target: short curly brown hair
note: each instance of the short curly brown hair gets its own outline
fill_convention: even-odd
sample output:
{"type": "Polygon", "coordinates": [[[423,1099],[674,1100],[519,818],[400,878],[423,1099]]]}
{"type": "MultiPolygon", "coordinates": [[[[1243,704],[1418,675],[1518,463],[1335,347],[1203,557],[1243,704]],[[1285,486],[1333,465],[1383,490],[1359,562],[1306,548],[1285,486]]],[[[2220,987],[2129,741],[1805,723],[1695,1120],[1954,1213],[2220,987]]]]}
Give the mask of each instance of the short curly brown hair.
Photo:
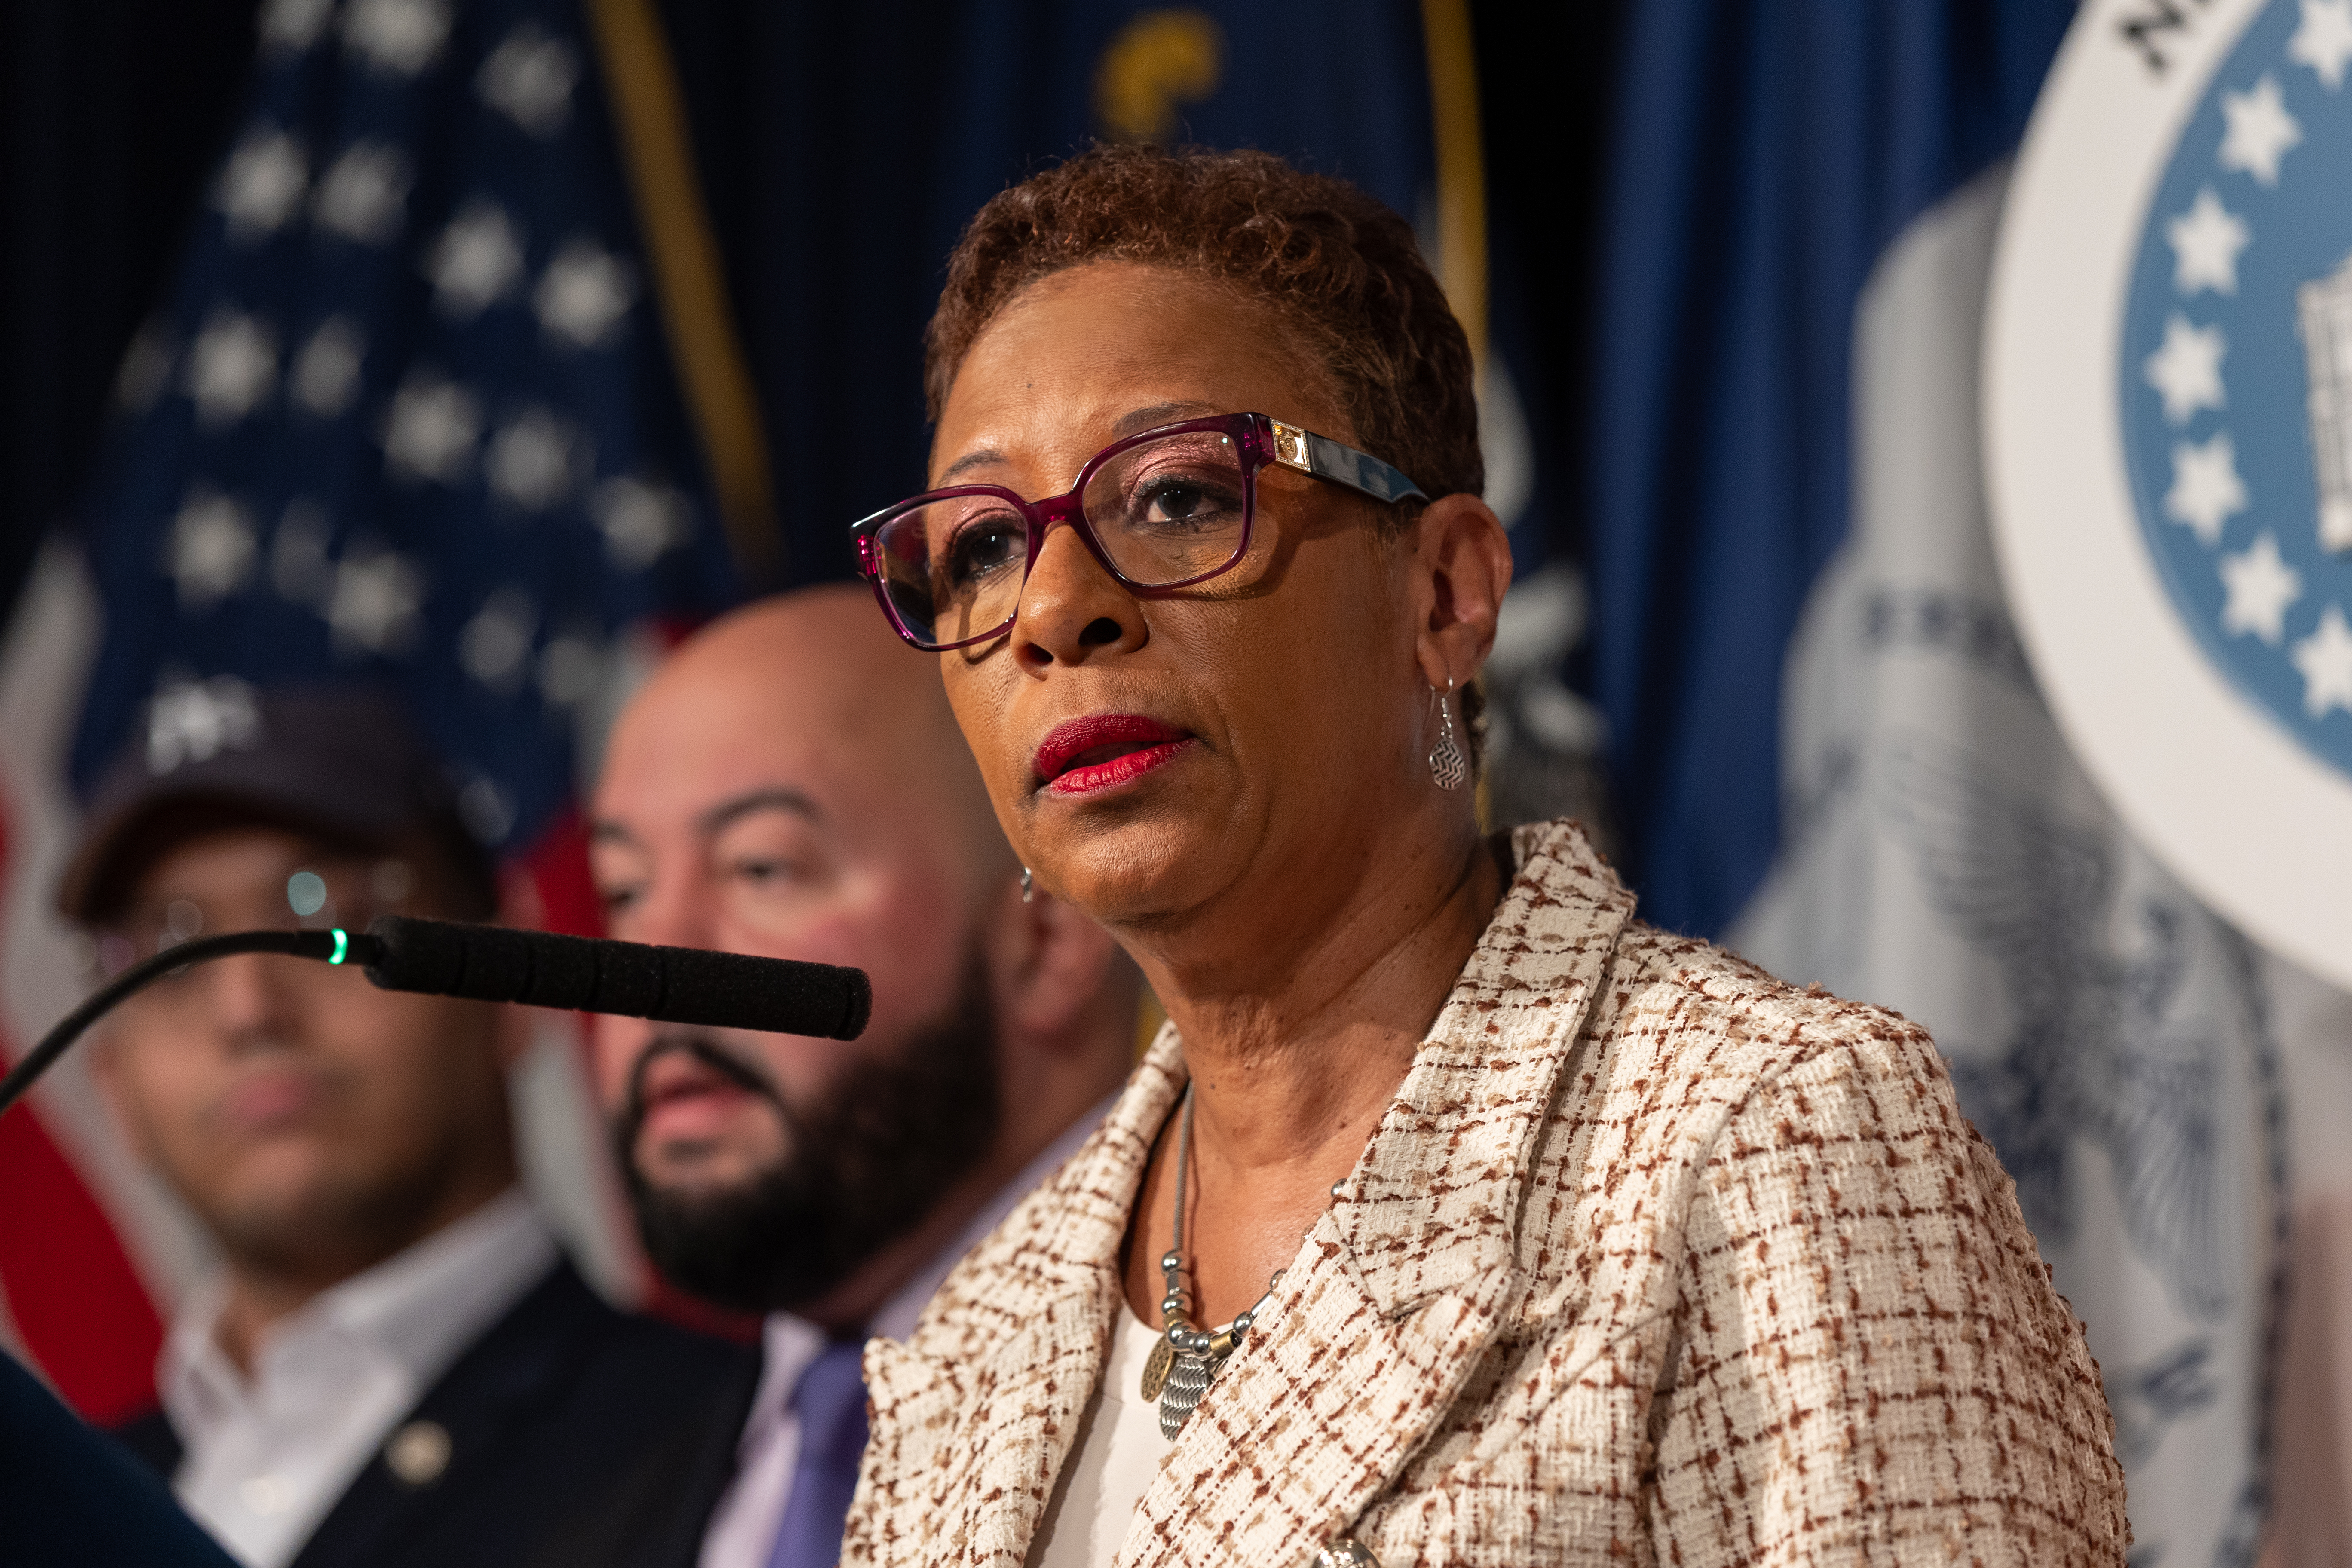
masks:
{"type": "Polygon", "coordinates": [[[1361,447],[1404,471],[1431,499],[1484,490],[1471,346],[1405,221],[1372,196],[1342,180],[1306,172],[1265,153],[1115,144],[1097,146],[999,194],[977,213],[950,257],[943,295],[926,333],[925,390],[935,424],[963,358],[989,321],[1019,292],[1039,279],[1090,261],[1127,261],[1156,266],[1226,284],[1274,309],[1329,374],[1361,447]]]}

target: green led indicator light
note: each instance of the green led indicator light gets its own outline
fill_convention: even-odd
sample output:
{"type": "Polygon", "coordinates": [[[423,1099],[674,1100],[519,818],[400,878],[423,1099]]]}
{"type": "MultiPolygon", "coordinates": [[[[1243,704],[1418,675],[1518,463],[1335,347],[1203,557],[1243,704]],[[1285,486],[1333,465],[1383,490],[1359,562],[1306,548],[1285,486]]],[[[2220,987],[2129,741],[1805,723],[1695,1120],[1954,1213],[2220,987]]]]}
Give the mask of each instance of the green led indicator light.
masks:
{"type": "Polygon", "coordinates": [[[349,941],[347,933],[338,927],[331,931],[334,944],[332,952],[329,959],[331,964],[340,965],[343,963],[348,953],[349,941]]]}

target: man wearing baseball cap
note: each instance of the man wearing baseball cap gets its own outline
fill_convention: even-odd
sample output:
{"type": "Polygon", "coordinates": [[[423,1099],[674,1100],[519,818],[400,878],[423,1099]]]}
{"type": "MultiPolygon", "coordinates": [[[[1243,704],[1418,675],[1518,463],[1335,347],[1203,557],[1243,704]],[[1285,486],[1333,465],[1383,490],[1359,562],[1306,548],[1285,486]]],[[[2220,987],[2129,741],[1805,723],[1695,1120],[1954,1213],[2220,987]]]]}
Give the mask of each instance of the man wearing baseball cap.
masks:
{"type": "MultiPolygon", "coordinates": [[[[218,1248],[218,1273],[181,1304],[158,1369],[162,1409],[122,1433],[233,1555],[254,1567],[509,1563],[526,1556],[674,1423],[706,1420],[701,1405],[740,1381],[740,1351],[615,1311],[589,1290],[519,1184],[505,1071],[526,1037],[520,1013],[490,1005],[376,990],[356,973],[280,956],[239,955],[185,969],[138,993],[107,1019],[92,1057],[99,1083],[135,1149],[186,1204],[218,1248]]],[[[62,908],[92,935],[105,973],[202,934],[260,927],[363,926],[384,911],[483,921],[498,912],[493,867],[463,826],[446,775],[394,699],[352,689],[265,690],[211,681],[207,723],[192,727],[166,703],[102,784],[60,891],[62,908]]]]}

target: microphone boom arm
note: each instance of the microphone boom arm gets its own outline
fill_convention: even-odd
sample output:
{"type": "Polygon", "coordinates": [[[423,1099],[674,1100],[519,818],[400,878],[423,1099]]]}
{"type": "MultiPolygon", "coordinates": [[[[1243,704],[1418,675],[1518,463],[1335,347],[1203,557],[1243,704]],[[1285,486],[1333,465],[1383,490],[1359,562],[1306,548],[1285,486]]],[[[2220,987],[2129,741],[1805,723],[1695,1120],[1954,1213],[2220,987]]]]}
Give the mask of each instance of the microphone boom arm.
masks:
{"type": "Polygon", "coordinates": [[[4,1114],[93,1022],[158,976],[196,963],[243,952],[282,954],[362,967],[378,988],[653,1018],[660,1021],[854,1039],[864,1030],[871,1007],[871,988],[863,971],[842,966],[385,915],[361,934],[340,930],[237,931],[187,941],[143,960],[95,992],[58,1024],[0,1081],[0,1114],[4,1114]]]}
{"type": "Polygon", "coordinates": [[[0,1079],[0,1114],[5,1114],[92,1023],[123,1000],[161,975],[193,963],[244,952],[277,953],[311,958],[339,964],[351,961],[372,962],[375,953],[375,938],[353,934],[338,931],[250,931],[197,938],[176,945],[135,964],[91,994],[42,1037],[38,1044],[0,1079]]]}

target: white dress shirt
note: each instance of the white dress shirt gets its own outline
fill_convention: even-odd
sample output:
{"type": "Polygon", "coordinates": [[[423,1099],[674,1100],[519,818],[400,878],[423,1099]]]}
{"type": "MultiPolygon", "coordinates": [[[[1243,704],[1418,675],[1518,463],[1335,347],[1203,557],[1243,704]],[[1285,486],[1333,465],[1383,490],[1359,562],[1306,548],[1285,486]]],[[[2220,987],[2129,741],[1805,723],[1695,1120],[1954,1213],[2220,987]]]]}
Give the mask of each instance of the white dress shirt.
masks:
{"type": "MultiPolygon", "coordinates": [[[[762,1370],[739,1446],[737,1472],[715,1510],[703,1540],[698,1568],[765,1568],[787,1508],[799,1447],[799,1421],[789,1407],[790,1395],[803,1373],[828,1342],[824,1329],[787,1313],[768,1316],[762,1329],[762,1370]]],[[[911,1331],[922,1310],[958,1260],[995,1227],[1023,1196],[1040,1184],[1091,1134],[1117,1097],[1112,1095],[1080,1118],[996,1194],[958,1237],[883,1305],[868,1329],[874,1337],[902,1339],[911,1331]]]]}
{"type": "Polygon", "coordinates": [[[161,1400],[185,1451],[173,1482],[178,1498],[230,1552],[252,1568],[283,1568],[437,1377],[556,1263],[555,1237],[518,1188],[381,1263],[332,1288],[261,1332],[247,1379],[220,1349],[215,1332],[226,1289],[219,1280],[193,1294],[167,1337],[159,1369],[161,1400]]]}

